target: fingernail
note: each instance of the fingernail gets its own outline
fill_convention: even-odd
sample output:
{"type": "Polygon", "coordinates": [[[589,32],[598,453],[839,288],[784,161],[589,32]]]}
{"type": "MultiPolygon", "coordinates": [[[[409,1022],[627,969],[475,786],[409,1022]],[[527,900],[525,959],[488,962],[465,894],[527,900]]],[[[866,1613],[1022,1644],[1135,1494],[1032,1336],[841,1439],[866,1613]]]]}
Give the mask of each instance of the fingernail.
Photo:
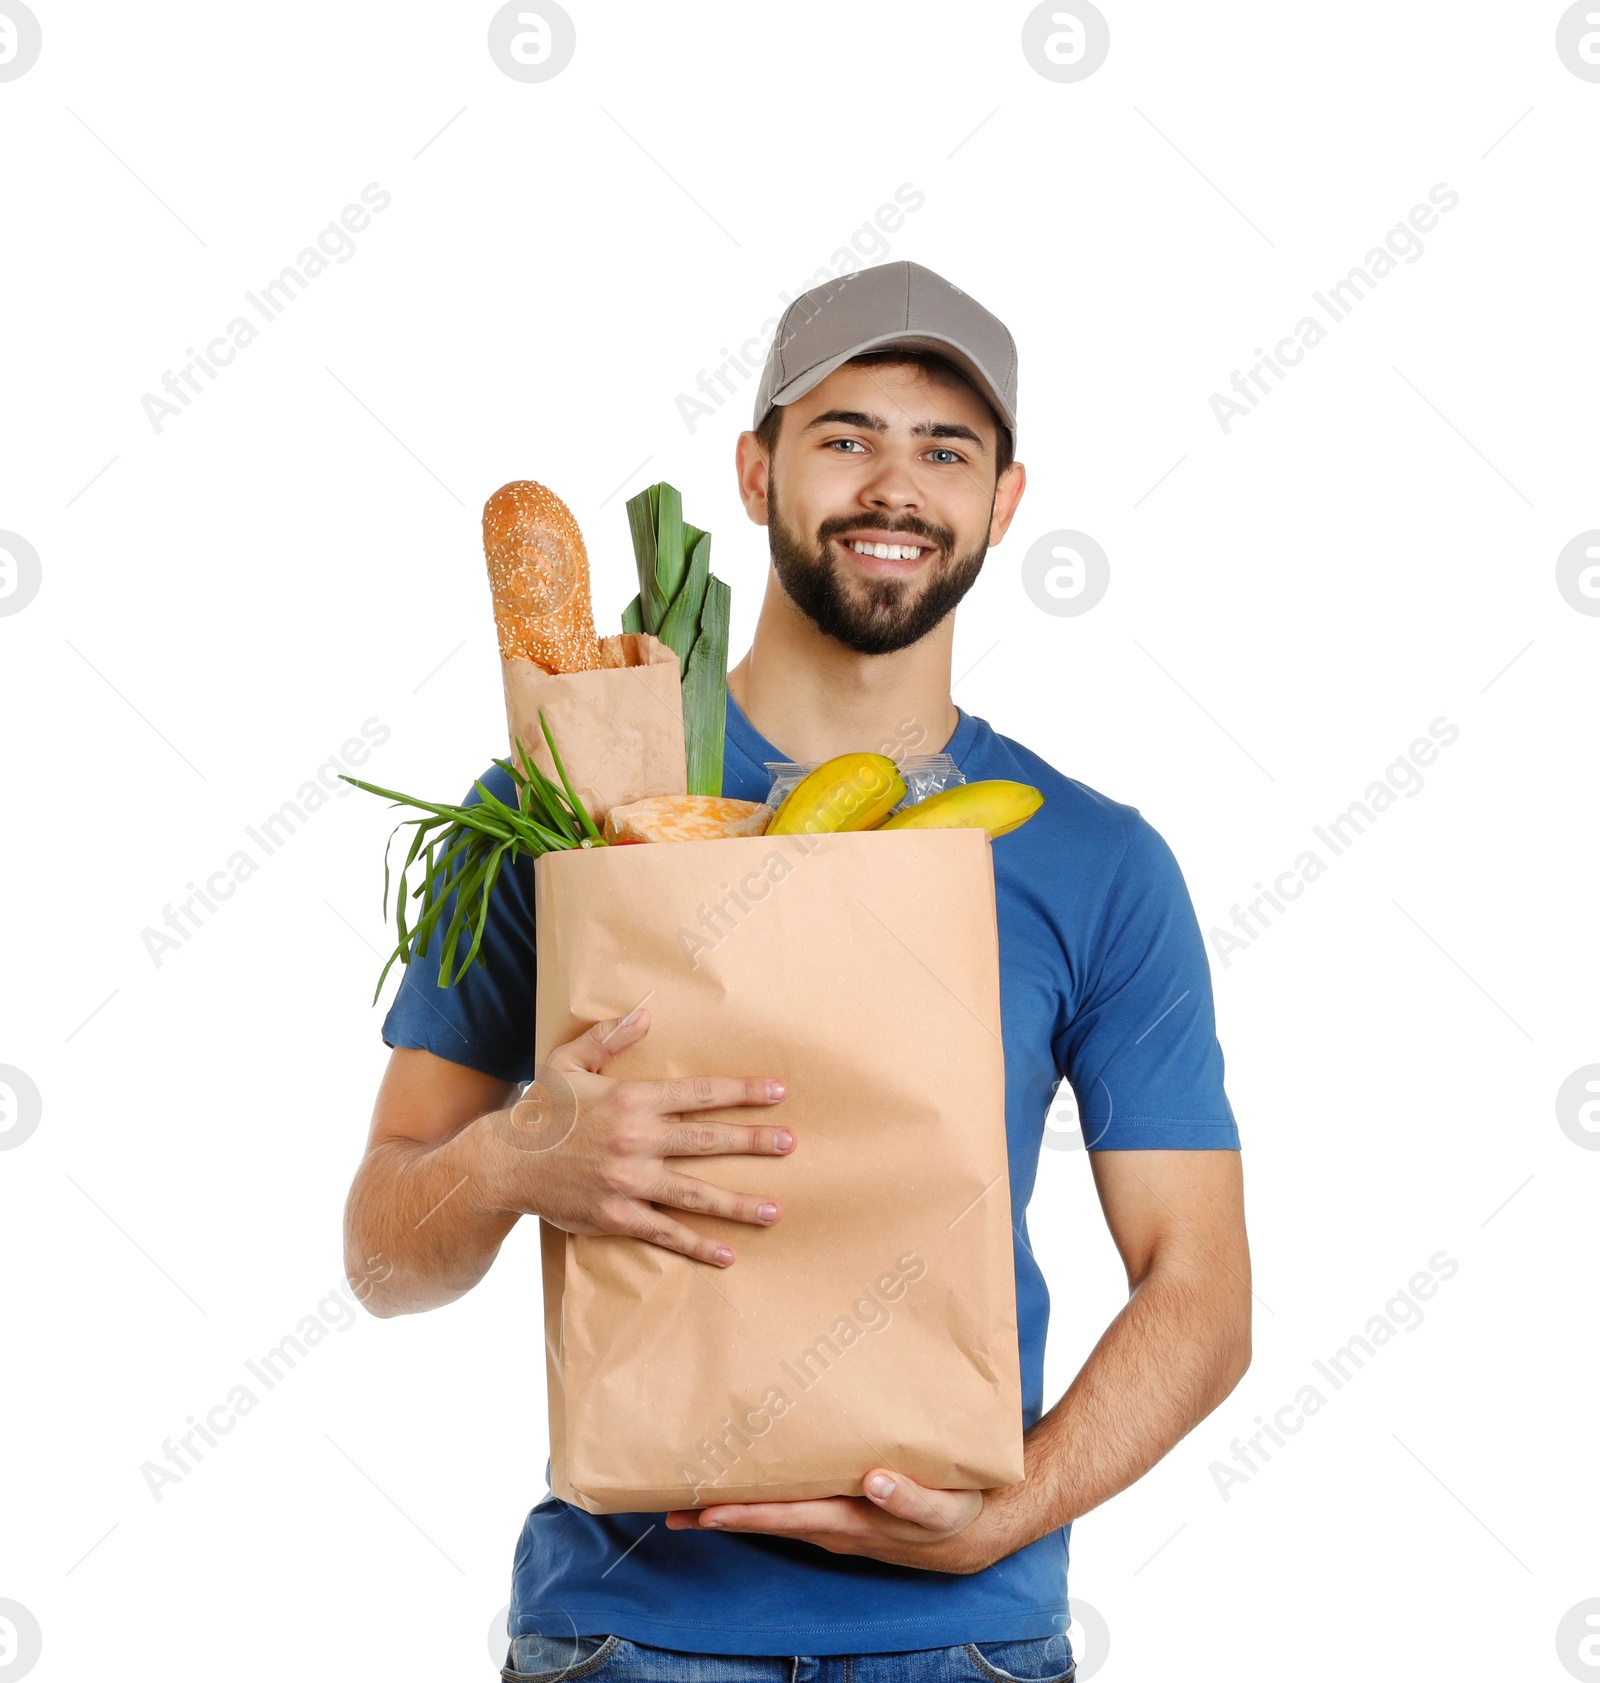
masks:
{"type": "Polygon", "coordinates": [[[731,1248],[726,1246],[718,1246],[715,1250],[714,1255],[717,1262],[725,1264],[729,1263],[733,1260],[734,1254],[731,1248]]]}
{"type": "Polygon", "coordinates": [[[625,1016],[619,1020],[618,1028],[629,1026],[638,1018],[643,1006],[637,1006],[625,1016]]]}
{"type": "Polygon", "coordinates": [[[785,1096],[786,1088],[782,1081],[773,1080],[767,1082],[766,1091],[767,1097],[773,1100],[780,1099],[785,1096]]]}
{"type": "Polygon", "coordinates": [[[775,1131],[774,1138],[774,1145],[777,1151],[782,1152],[790,1151],[794,1145],[794,1137],[791,1132],[785,1129],[775,1131]]]}
{"type": "Polygon", "coordinates": [[[722,1522],[717,1519],[707,1519],[703,1518],[700,1522],[701,1527],[707,1529],[718,1529],[722,1528],[722,1522]]]}
{"type": "Polygon", "coordinates": [[[880,1499],[885,1499],[893,1494],[895,1487],[895,1481],[886,1475],[880,1473],[872,1476],[867,1482],[868,1491],[873,1496],[880,1499]]]}
{"type": "Polygon", "coordinates": [[[759,1220],[764,1223],[770,1223],[776,1220],[778,1216],[778,1209],[775,1203],[767,1201],[759,1203],[756,1211],[759,1220]]]}

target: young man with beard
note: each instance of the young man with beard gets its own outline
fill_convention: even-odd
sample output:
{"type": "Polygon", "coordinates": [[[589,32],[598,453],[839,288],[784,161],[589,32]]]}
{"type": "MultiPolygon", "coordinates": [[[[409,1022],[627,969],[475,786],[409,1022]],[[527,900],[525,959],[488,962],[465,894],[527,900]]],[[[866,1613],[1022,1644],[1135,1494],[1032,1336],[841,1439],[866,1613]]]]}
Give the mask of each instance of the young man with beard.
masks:
{"type": "MultiPolygon", "coordinates": [[[[1013,778],[1044,790],[1043,810],[994,846],[1026,1473],[1020,1484],[980,1492],[923,1488],[890,1466],[869,1471],[859,1496],[784,1503],[725,1504],[664,1515],[591,1515],[550,1497],[529,1513],[515,1562],[507,1679],[597,1676],[620,1683],[907,1683],[977,1679],[1059,1683],[1074,1676],[1065,1580],[1071,1522],[1138,1479],[1229,1394],[1250,1361],[1250,1285],[1237,1130],[1224,1090],[1206,954],[1186,888],[1170,849],[1138,812],[1070,779],[951,701],[952,612],[1011,523],[1026,479],[1014,456],[1016,348],[1002,323],[936,274],[903,261],[862,272],[802,294],[781,321],[736,466],[748,515],[768,530],[771,566],[752,648],[730,672],[724,793],[759,800],[767,791],[766,760],[814,762],[867,746],[949,751],[968,779],[1013,778]],[[1097,1193],[1131,1291],[1063,1398],[1045,1411],[1042,1368],[1049,1296],[1024,1221],[1053,1093],[1064,1078],[1075,1092],[1097,1193]]],[[[782,1219],[778,1201],[720,1190],[715,1157],[804,1149],[783,1124],[781,1083],[753,1078],[628,1083],[605,1076],[608,1059],[649,1032],[648,1009],[594,1027],[550,1056],[578,1096],[578,1120],[561,1147],[531,1155],[506,1144],[499,1124],[534,1069],[532,863],[525,861],[498,890],[480,966],[447,991],[435,987],[436,955],[408,968],[383,1032],[394,1049],[346,1216],[349,1269],[380,1251],[392,1269],[364,1300],[380,1316],[426,1309],[459,1297],[482,1277],[518,1216],[536,1214],[574,1233],[627,1233],[725,1268],[738,1260],[679,1217],[691,1209],[764,1225],[782,1219]],[[748,1106],[745,1122],[694,1129],[697,1110],[748,1106]],[[666,1175],[662,1157],[706,1156],[705,1176],[666,1175]]]]}

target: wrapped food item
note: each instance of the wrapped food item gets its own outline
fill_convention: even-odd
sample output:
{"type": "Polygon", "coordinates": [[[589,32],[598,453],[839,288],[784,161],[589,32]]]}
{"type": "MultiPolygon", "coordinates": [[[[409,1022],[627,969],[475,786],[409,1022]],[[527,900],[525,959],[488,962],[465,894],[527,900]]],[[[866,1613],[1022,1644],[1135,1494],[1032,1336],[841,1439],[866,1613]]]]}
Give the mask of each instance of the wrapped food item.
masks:
{"type": "MultiPolygon", "coordinates": [[[[925,800],[930,795],[966,783],[964,774],[949,753],[942,752],[903,756],[894,761],[907,789],[900,808],[925,800]]],[[[764,765],[772,780],[766,799],[768,804],[778,807],[788,793],[810,773],[818,769],[817,763],[782,761],[766,761],[764,765]]]]}
{"type": "Polygon", "coordinates": [[[648,842],[702,840],[763,835],[773,816],[773,809],[762,803],[720,796],[665,795],[646,798],[611,808],[605,818],[604,840],[609,843],[629,841],[648,842]]]}

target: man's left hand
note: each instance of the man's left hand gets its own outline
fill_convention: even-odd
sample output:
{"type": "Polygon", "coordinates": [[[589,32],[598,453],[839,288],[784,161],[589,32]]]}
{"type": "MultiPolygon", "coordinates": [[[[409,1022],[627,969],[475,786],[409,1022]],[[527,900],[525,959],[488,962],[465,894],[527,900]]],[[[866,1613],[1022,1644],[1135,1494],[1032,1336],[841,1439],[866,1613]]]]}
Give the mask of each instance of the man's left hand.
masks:
{"type": "Polygon", "coordinates": [[[879,1467],[863,1478],[864,1495],[787,1502],[729,1503],[667,1513],[667,1528],[755,1532],[791,1537],[839,1554],[863,1555],[892,1564],[948,1573],[969,1574],[983,1570],[1010,1551],[1001,1536],[1000,1512],[1006,1491],[948,1490],[922,1487],[903,1474],[879,1467]]]}

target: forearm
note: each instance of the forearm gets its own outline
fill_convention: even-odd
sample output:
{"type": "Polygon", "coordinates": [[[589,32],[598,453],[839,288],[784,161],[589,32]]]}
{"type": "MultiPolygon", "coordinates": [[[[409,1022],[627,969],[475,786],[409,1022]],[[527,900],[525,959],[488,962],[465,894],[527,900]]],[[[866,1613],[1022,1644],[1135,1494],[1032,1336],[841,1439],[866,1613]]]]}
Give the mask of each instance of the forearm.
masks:
{"type": "Polygon", "coordinates": [[[478,1282],[492,1263],[505,1236],[518,1218],[515,1212],[494,1207],[485,1196],[488,1117],[472,1122],[437,1144],[395,1138],[374,1146],[358,1169],[344,1214],[346,1272],[369,1311],[381,1317],[423,1311],[454,1301],[478,1282]]]}
{"type": "Polygon", "coordinates": [[[1066,1394],[1024,1437],[1025,1481],[994,1494],[997,1517],[1008,1534],[1008,1553],[1082,1515],[1138,1480],[1232,1391],[1250,1361],[1249,1296],[1234,1280],[1219,1283],[1216,1271],[1157,1262],[1096,1345],[1066,1394]]]}

